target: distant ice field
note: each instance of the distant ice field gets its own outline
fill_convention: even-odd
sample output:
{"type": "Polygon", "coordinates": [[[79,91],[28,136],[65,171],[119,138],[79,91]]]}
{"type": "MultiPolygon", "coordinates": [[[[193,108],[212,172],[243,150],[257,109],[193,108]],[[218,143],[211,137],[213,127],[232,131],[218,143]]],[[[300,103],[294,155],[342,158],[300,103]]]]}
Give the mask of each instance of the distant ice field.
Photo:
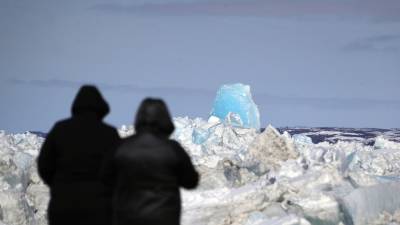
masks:
{"type": "MultiPolygon", "coordinates": [[[[305,135],[311,138],[313,143],[315,144],[323,142],[335,143],[339,141],[349,141],[362,142],[369,145],[374,145],[374,141],[377,136],[382,136],[386,139],[391,141],[400,143],[400,128],[385,129],[379,128],[352,128],[330,127],[278,127],[277,129],[282,135],[286,130],[290,135],[301,134],[305,135]]],[[[40,137],[46,137],[46,133],[39,131],[29,131],[34,134],[40,137]]],[[[265,130],[265,128],[261,128],[261,132],[265,130]]]]}
{"type": "Polygon", "coordinates": [[[362,142],[369,145],[374,145],[374,141],[376,137],[381,136],[388,140],[396,142],[400,142],[400,128],[387,129],[375,128],[351,128],[329,127],[311,127],[307,128],[293,127],[282,127],[277,129],[282,133],[285,131],[292,135],[298,134],[302,134],[307,136],[311,138],[314,144],[326,141],[332,143],[336,143],[339,141],[349,141],[362,142]]]}

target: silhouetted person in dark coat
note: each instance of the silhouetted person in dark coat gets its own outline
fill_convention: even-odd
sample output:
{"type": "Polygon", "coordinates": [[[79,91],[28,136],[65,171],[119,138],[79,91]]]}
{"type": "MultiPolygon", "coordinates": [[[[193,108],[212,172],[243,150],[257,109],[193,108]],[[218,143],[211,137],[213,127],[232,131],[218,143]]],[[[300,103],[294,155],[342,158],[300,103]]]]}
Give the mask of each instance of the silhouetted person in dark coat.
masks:
{"type": "Polygon", "coordinates": [[[104,178],[107,183],[114,186],[113,203],[113,225],[180,225],[181,201],[179,187],[183,187],[188,189],[192,189],[196,187],[198,183],[199,177],[188,155],[178,142],[168,139],[174,130],[174,126],[167,108],[165,104],[162,100],[148,98],[143,101],[138,110],[136,117],[135,126],[136,134],[125,139],[117,150],[112,160],[106,163],[104,169],[104,178]]]}
{"type": "Polygon", "coordinates": [[[102,122],[102,119],[109,113],[109,107],[95,86],[83,86],[79,91],[73,103],[72,110],[72,117],[56,123],[49,133],[41,149],[38,159],[38,167],[39,175],[50,188],[51,196],[48,208],[48,219],[50,225],[58,225],[62,224],[69,225],[111,225],[111,190],[107,188],[100,179],[100,169],[103,164],[103,158],[105,153],[118,146],[120,139],[116,129],[102,122]]]}

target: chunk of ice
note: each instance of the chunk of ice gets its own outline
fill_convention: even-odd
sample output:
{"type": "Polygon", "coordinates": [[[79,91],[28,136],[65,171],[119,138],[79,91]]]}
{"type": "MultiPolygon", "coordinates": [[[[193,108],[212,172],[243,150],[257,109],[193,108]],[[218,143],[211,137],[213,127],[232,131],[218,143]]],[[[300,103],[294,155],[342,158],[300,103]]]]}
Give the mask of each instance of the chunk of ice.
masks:
{"type": "Polygon", "coordinates": [[[400,150],[400,143],[398,143],[388,140],[384,137],[382,136],[378,136],[377,138],[376,136],[374,147],[376,149],[395,149],[400,150]]]}
{"type": "MultiPolygon", "coordinates": [[[[220,87],[218,91],[211,111],[210,116],[214,116],[220,118],[222,122],[223,120],[232,122],[232,119],[224,120],[230,113],[234,113],[238,115],[245,128],[254,128],[258,130],[260,127],[260,118],[259,111],[257,106],[254,102],[250,90],[250,86],[239,83],[236,84],[224,85],[220,87]]],[[[236,122],[238,120],[233,120],[236,122]]]]}
{"type": "Polygon", "coordinates": [[[378,215],[382,212],[394,213],[398,209],[400,208],[400,198],[398,194],[400,191],[400,184],[380,184],[374,186],[359,188],[353,191],[342,199],[343,208],[346,215],[347,224],[361,225],[370,223],[372,220],[376,219],[378,215]]]}
{"type": "Polygon", "coordinates": [[[309,137],[303,134],[294,134],[296,135],[292,135],[294,136],[292,137],[296,145],[297,144],[307,144],[305,145],[313,144],[312,139],[309,137]]]}
{"type": "Polygon", "coordinates": [[[235,127],[243,127],[243,123],[240,117],[241,116],[237,114],[232,112],[229,112],[225,119],[225,123],[228,124],[229,124],[235,127]]]}
{"type": "Polygon", "coordinates": [[[205,142],[208,138],[210,134],[208,130],[209,129],[195,128],[192,133],[192,142],[199,145],[205,142]]]}

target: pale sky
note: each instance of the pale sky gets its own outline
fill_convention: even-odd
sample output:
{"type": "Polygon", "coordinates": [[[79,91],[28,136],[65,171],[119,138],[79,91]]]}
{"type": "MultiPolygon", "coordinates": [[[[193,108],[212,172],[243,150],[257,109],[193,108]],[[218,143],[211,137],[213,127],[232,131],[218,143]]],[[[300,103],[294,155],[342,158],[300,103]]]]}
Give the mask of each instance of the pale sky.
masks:
{"type": "Polygon", "coordinates": [[[239,82],[250,85],[255,102],[259,105],[262,126],[312,126],[367,127],[391,128],[400,127],[400,1],[396,0],[150,0],[135,1],[121,0],[78,0],[62,1],[40,0],[0,0],[0,102],[1,106],[0,129],[9,132],[20,132],[31,130],[47,132],[55,121],[69,116],[71,103],[80,85],[86,83],[97,84],[111,107],[111,112],[105,121],[116,126],[132,123],[137,106],[144,97],[149,96],[164,98],[174,116],[208,117],[217,90],[222,84],[239,82]]]}

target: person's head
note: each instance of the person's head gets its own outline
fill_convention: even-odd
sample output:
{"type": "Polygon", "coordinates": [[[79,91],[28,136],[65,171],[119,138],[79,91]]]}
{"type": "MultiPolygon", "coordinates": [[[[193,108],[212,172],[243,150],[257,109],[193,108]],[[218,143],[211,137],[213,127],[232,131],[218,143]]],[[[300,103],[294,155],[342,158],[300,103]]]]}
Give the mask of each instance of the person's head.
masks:
{"type": "Polygon", "coordinates": [[[100,119],[102,119],[109,113],[110,109],[107,103],[102,96],[100,92],[95,86],[91,85],[83,85],[79,90],[73,102],[71,112],[72,110],[72,115],[74,116],[86,113],[90,113],[94,114],[100,119]]]}
{"type": "Polygon", "coordinates": [[[163,100],[159,99],[151,98],[146,98],[141,103],[137,112],[135,121],[134,125],[137,133],[146,132],[150,132],[155,134],[159,136],[168,137],[172,134],[175,128],[173,124],[172,119],[169,112],[167,107],[163,100]]]}

